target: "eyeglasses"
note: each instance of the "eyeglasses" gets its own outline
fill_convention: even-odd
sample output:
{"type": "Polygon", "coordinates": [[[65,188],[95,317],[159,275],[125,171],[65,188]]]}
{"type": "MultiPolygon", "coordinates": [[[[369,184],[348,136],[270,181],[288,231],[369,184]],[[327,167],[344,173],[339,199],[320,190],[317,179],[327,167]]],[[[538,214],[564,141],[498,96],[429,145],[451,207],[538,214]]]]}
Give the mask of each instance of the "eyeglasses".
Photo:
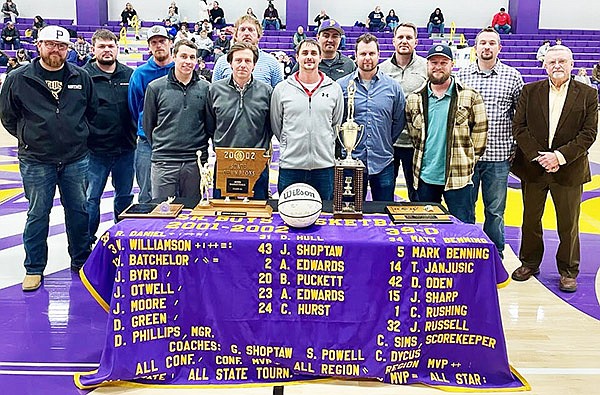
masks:
{"type": "Polygon", "coordinates": [[[61,51],[64,51],[68,49],[68,44],[64,43],[60,43],[49,41],[43,41],[43,43],[46,48],[51,50],[57,48],[61,51]]]}

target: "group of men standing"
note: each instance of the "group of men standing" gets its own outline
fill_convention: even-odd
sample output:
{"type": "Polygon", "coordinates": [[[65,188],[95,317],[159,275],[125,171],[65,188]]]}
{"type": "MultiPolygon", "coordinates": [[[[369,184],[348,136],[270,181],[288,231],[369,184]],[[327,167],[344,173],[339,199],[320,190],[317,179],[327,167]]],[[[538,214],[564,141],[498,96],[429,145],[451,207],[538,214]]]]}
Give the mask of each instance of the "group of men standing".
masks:
{"type": "MultiPolygon", "coordinates": [[[[520,258],[523,265],[512,274],[514,279],[522,282],[538,272],[542,256],[541,215],[548,190],[557,209],[560,244],[557,255],[561,291],[575,292],[579,260],[578,218],[582,184],[590,180],[587,150],[595,140],[597,116],[595,91],[569,78],[574,60],[568,47],[554,46],[544,61],[550,79],[524,86],[519,72],[499,61],[500,35],[492,28],[482,30],[475,39],[477,61],[453,76],[453,51],[445,45],[434,45],[424,59],[416,54],[417,27],[403,22],[394,31],[395,54],[380,65],[378,38],[368,33],[357,39],[354,63],[337,51],[343,31],[335,19],[322,22],[316,39],[305,39],[296,47],[297,71],[284,81],[277,60],[257,48],[263,29],[257,20],[245,15],[235,22],[234,44],[228,54],[216,62],[212,85],[199,78],[195,70],[197,48],[193,42],[181,39],[174,49],[163,26],[149,28],[148,41],[153,57],[134,71],[116,61],[117,39],[105,29],[95,33],[93,40],[95,59],[86,66],[88,73],[65,63],[69,32],[53,25],[41,31],[37,43],[41,58],[7,78],[0,102],[0,115],[7,130],[19,139],[19,160],[26,196],[30,203],[24,237],[27,273],[22,290],[38,289],[47,259],[48,222],[54,191],[58,184],[65,210],[71,267],[77,271],[87,258],[99,221],[99,201],[110,171],[115,189],[115,217],[132,201],[131,188],[133,168],[140,187],[140,203],[172,196],[199,197],[198,154],[202,163],[208,159],[208,141],[211,137],[216,147],[253,147],[269,149],[273,134],[280,142],[278,190],[299,181],[315,186],[323,199],[332,199],[337,126],[344,120],[350,86],[353,91],[355,119],[365,130],[352,156],[365,163],[364,192],[369,184],[374,200],[394,201],[395,180],[402,163],[410,201],[445,202],[451,214],[466,223],[475,223],[475,204],[481,186],[485,215],[484,229],[503,255],[504,243],[504,219],[508,174],[512,167],[523,183],[524,222],[520,258]]],[[[268,166],[253,189],[255,198],[268,199],[268,166]]]]}

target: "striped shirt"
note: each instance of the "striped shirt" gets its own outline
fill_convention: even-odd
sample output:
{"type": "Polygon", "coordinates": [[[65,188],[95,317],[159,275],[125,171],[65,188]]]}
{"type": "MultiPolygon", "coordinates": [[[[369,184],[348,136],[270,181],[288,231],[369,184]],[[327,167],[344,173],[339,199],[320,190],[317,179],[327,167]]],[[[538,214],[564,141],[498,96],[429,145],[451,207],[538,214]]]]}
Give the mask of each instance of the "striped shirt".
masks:
{"type": "MultiPolygon", "coordinates": [[[[259,57],[252,74],[255,79],[268,84],[274,87],[283,80],[283,72],[279,62],[275,58],[275,57],[259,49],[259,57]]],[[[227,60],[227,56],[221,56],[214,65],[212,83],[228,77],[232,74],[232,70],[227,60]]]]}
{"type": "Polygon", "coordinates": [[[499,60],[489,73],[481,71],[476,62],[463,68],[457,73],[457,77],[466,85],[474,89],[480,93],[484,100],[488,122],[487,147],[480,161],[505,161],[514,153],[515,144],[512,134],[512,123],[517,103],[523,87],[523,78],[518,70],[504,64],[499,60]]]}

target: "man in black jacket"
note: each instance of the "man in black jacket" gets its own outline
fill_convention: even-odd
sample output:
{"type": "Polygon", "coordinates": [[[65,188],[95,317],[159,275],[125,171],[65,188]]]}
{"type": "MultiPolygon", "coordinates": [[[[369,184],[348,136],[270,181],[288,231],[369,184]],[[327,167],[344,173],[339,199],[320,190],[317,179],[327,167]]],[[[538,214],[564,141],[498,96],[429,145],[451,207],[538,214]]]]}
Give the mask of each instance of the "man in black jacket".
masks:
{"type": "Polygon", "coordinates": [[[17,50],[17,49],[21,48],[20,39],[20,35],[19,31],[15,28],[14,23],[9,21],[3,29],[2,28],[1,36],[3,47],[3,49],[13,49],[17,50]]]}
{"type": "Polygon", "coordinates": [[[116,223],[120,213],[126,209],[133,201],[132,187],[134,176],[134,162],[136,142],[136,126],[132,119],[127,103],[127,92],[132,69],[116,60],[118,52],[118,40],[115,34],[105,29],[99,29],[93,34],[92,41],[94,58],[88,62],[84,68],[91,77],[100,103],[98,113],[90,125],[90,136],[88,140],[88,146],[90,150],[89,163],[89,184],[87,190],[87,210],[89,217],[89,232],[91,244],[95,242],[100,219],[100,201],[110,173],[114,192],[114,219],[116,223]]]}
{"type": "Polygon", "coordinates": [[[89,133],[88,121],[95,116],[98,102],[90,77],[85,71],[66,62],[67,49],[70,43],[68,30],[57,26],[47,26],[39,32],[37,47],[40,57],[29,64],[16,69],[7,76],[0,97],[0,118],[7,131],[18,139],[19,166],[26,197],[29,202],[26,224],[23,234],[23,242],[26,254],[25,261],[26,275],[21,288],[25,291],[33,291],[40,287],[48,256],[47,240],[49,229],[49,218],[57,185],[65,214],[65,224],[72,270],[77,271],[82,267],[90,252],[88,229],[88,215],[86,211],[86,189],[88,169],[88,152],[87,141],[89,133]]]}

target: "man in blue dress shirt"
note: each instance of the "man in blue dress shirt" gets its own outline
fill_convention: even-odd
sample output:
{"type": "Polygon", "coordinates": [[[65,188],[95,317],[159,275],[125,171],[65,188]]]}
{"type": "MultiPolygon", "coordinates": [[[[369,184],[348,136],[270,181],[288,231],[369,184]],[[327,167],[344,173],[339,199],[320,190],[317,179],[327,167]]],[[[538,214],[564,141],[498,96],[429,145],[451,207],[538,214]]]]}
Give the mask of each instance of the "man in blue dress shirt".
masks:
{"type": "Polygon", "coordinates": [[[379,56],[379,45],[377,39],[374,35],[368,33],[358,37],[355,52],[356,56],[357,70],[337,81],[343,89],[347,109],[348,85],[353,81],[356,87],[354,106],[355,110],[355,122],[364,126],[364,132],[357,147],[352,154],[355,159],[360,159],[365,165],[364,190],[365,196],[368,184],[371,188],[371,193],[373,201],[394,201],[395,180],[394,173],[394,151],[393,144],[405,127],[405,98],[400,84],[392,78],[386,75],[378,68],[379,56]]]}

